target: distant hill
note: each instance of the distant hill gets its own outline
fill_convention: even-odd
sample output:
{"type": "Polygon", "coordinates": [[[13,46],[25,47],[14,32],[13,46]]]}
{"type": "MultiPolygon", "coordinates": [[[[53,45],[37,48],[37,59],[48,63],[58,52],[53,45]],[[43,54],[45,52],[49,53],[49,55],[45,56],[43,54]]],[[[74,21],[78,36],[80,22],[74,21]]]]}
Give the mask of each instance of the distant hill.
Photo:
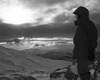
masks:
{"type": "Polygon", "coordinates": [[[63,60],[63,58],[65,59],[65,58],[71,58],[73,53],[72,52],[73,50],[72,50],[73,48],[70,47],[70,48],[64,48],[64,46],[60,46],[61,48],[60,49],[46,49],[46,48],[44,49],[44,48],[38,48],[38,49],[26,49],[26,50],[24,50],[22,52],[27,53],[27,54],[33,54],[39,56],[39,57],[48,58],[48,59],[63,60]],[[61,49],[61,48],[63,48],[61,49]]]}
{"type": "Polygon", "coordinates": [[[34,48],[22,50],[22,51],[26,53],[37,54],[43,54],[47,53],[51,51],[56,52],[72,52],[73,48],[73,45],[57,45],[55,46],[48,46],[44,47],[34,48]]]}
{"type": "Polygon", "coordinates": [[[25,49],[27,50],[22,50],[22,52],[32,54],[46,54],[44,53],[48,52],[48,50],[44,50],[36,49],[25,49]]]}
{"type": "Polygon", "coordinates": [[[46,58],[58,60],[62,60],[66,58],[71,58],[72,56],[72,52],[68,52],[58,51],[50,51],[44,54],[36,54],[39,56],[46,58]]]}

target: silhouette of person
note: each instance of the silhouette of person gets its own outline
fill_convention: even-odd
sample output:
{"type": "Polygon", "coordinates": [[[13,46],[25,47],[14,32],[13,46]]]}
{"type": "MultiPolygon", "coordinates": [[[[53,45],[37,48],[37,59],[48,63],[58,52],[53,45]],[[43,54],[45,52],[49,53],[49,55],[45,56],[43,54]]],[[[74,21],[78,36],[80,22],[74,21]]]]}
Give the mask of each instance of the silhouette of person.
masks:
{"type": "Polygon", "coordinates": [[[89,19],[89,12],[87,8],[81,6],[79,7],[75,10],[73,14],[75,14],[77,19],[74,23],[75,23],[75,26],[77,26],[76,32],[73,40],[74,44],[73,56],[74,57],[72,58],[77,60],[77,67],[78,73],[81,79],[82,80],[90,80],[90,74],[89,69],[88,67],[90,62],[92,63],[95,59],[95,48],[97,47],[97,43],[98,35],[97,30],[94,23],[89,19]]]}

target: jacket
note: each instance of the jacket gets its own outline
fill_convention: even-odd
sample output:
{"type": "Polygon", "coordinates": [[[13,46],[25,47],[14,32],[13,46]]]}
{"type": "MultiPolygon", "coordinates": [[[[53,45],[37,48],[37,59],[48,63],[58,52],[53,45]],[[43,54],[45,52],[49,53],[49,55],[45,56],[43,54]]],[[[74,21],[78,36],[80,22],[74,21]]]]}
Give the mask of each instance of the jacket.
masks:
{"type": "Polygon", "coordinates": [[[94,23],[87,18],[83,18],[79,20],[78,23],[78,27],[77,27],[75,35],[73,40],[74,44],[73,57],[73,58],[77,58],[75,59],[80,58],[88,58],[89,54],[88,50],[89,51],[94,50],[97,46],[97,36],[98,36],[96,27],[95,27],[94,23]]]}

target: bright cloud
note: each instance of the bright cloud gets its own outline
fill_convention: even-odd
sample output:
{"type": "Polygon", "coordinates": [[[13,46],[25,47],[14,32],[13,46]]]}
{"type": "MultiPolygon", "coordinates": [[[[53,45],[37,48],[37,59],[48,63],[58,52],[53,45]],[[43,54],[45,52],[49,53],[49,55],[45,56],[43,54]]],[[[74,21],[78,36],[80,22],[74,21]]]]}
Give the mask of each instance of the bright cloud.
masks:
{"type": "Polygon", "coordinates": [[[98,5],[99,0],[0,0],[0,20],[1,18],[2,22],[16,25],[17,25],[30,23],[29,24],[35,25],[33,26],[44,24],[48,24],[56,22],[60,22],[64,23],[65,22],[69,23],[73,18],[72,13],[77,7],[81,5],[86,7],[90,10],[95,9],[93,8],[98,6],[96,5],[100,6],[98,5]]]}
{"type": "MultiPolygon", "coordinates": [[[[0,13],[1,11],[0,16],[3,20],[3,22],[8,23],[14,24],[18,24],[31,23],[35,21],[30,17],[33,17],[32,15],[36,13],[35,12],[33,13],[32,11],[25,9],[24,8],[19,6],[20,7],[14,6],[9,6],[11,7],[2,8],[4,9],[0,11],[0,13]],[[29,16],[29,14],[30,14],[30,15],[29,16]]],[[[34,17],[34,18],[35,18],[36,17],[34,17]]]]}
{"type": "Polygon", "coordinates": [[[73,43],[72,44],[73,40],[72,38],[60,37],[54,37],[50,38],[46,37],[36,38],[32,38],[22,37],[17,38],[21,41],[17,44],[13,43],[15,42],[7,43],[6,42],[0,43],[0,45],[1,45],[5,47],[13,48],[20,47],[21,47],[20,50],[23,49],[37,48],[38,48],[49,47],[47,48],[51,47],[55,47],[55,49],[57,45],[70,45],[68,44],[72,45],[73,43]]]}

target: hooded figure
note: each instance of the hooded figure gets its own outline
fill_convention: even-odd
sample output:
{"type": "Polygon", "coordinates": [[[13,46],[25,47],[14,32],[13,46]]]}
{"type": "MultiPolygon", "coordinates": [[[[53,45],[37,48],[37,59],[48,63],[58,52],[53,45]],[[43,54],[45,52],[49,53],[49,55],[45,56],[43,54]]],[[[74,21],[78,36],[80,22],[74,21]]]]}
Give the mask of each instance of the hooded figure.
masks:
{"type": "Polygon", "coordinates": [[[76,59],[77,59],[77,65],[78,73],[80,76],[81,80],[90,80],[90,73],[88,67],[89,63],[94,61],[95,57],[95,49],[97,46],[97,39],[98,33],[97,35],[97,30],[93,22],[91,21],[90,21],[89,17],[89,13],[88,9],[87,9],[84,7],[81,6],[75,10],[74,13],[76,16],[77,20],[75,22],[75,26],[77,26],[76,32],[74,37],[74,41],[73,39],[74,43],[73,58],[76,59]]]}

